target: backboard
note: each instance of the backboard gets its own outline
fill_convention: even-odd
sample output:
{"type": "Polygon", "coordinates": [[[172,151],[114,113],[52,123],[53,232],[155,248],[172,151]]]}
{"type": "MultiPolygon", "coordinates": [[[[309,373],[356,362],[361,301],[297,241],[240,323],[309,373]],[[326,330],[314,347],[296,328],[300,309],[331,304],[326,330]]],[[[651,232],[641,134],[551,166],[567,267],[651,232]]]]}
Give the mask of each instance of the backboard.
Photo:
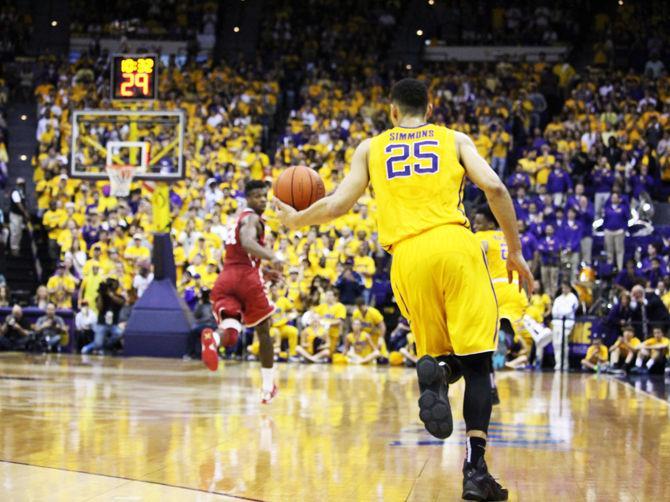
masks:
{"type": "Polygon", "coordinates": [[[108,178],[106,171],[107,166],[131,166],[135,168],[134,178],[142,180],[173,181],[184,177],[183,155],[185,115],[181,110],[162,111],[156,110],[79,110],[73,112],[72,125],[70,171],[70,177],[97,180],[103,180],[108,178]]]}

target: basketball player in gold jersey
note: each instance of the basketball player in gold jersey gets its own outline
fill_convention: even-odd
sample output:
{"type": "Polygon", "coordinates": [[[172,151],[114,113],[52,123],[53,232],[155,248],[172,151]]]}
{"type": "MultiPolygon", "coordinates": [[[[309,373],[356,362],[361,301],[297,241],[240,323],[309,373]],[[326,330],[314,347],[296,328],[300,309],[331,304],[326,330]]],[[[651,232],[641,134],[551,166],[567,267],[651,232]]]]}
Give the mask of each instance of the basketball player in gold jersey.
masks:
{"type": "Polygon", "coordinates": [[[491,412],[491,389],[489,373],[491,353],[496,348],[498,323],[496,299],[480,245],[471,230],[463,209],[462,197],[466,176],[482,190],[503,231],[508,247],[507,270],[510,283],[513,271],[519,274],[519,288],[531,284],[532,276],[523,258],[511,197],[497,175],[478,153],[472,140],[465,134],[427,123],[432,111],[426,86],[416,79],[404,79],[394,85],[391,92],[390,118],[395,127],[360,143],[353,156],[350,171],[334,193],[299,212],[275,199],[279,217],[283,224],[292,229],[325,223],[347,213],[372,183],[378,207],[377,221],[380,244],[393,255],[391,278],[393,290],[403,315],[410,320],[419,358],[417,365],[420,393],[420,418],[429,432],[439,438],[448,438],[453,429],[447,386],[463,376],[465,380],[464,415],[466,426],[466,457],[463,469],[463,498],[470,500],[506,500],[508,494],[488,472],[484,457],[487,433],[491,412]]]}

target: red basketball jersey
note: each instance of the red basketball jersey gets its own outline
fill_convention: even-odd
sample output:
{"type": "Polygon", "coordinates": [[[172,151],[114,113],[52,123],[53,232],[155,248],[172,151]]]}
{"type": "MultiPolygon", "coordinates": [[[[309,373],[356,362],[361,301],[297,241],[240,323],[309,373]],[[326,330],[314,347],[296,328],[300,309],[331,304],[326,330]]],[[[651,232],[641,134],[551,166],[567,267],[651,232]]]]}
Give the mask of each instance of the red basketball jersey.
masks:
{"type": "MultiPolygon", "coordinates": [[[[229,232],[226,238],[225,243],[226,256],[224,262],[224,272],[226,267],[233,265],[234,266],[244,265],[256,268],[260,268],[261,259],[248,254],[240,243],[239,229],[244,219],[255,213],[251,208],[246,208],[239,216],[235,228],[229,232]]],[[[257,239],[260,245],[264,246],[265,229],[264,220],[260,217],[261,229],[257,239]]]]}

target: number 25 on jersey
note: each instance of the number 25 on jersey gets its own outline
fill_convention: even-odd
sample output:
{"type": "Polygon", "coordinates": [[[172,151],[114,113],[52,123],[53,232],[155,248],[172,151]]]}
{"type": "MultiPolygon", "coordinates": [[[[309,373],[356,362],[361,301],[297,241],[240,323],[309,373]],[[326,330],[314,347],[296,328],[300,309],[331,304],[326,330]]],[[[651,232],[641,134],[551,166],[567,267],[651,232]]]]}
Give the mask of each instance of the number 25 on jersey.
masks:
{"type": "Polygon", "coordinates": [[[407,143],[391,143],[386,146],[385,152],[388,156],[386,160],[387,179],[391,179],[399,177],[407,177],[413,174],[422,175],[438,173],[439,167],[439,159],[438,154],[433,151],[429,151],[430,147],[438,147],[439,141],[429,140],[409,144],[407,143]]]}

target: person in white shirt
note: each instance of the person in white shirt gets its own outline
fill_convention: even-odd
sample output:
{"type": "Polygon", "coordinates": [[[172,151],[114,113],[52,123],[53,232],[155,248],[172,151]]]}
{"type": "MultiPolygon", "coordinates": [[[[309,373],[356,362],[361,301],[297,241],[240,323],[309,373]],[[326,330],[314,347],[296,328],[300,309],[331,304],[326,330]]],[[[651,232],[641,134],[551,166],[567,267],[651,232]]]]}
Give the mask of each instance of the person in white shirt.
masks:
{"type": "Polygon", "coordinates": [[[140,299],[154,278],[154,274],[150,272],[150,266],[148,262],[142,262],[138,265],[139,269],[133,280],[133,286],[137,293],[137,298],[140,299]]]}
{"type": "Polygon", "coordinates": [[[567,353],[568,341],[569,336],[574,326],[575,320],[575,316],[579,303],[577,296],[572,291],[570,284],[564,281],[561,286],[561,294],[554,299],[552,310],[552,326],[553,344],[555,359],[555,370],[561,370],[561,362],[564,356],[563,351],[567,353]]]}
{"type": "Polygon", "coordinates": [[[78,350],[93,339],[93,327],[97,321],[97,314],[90,307],[87,299],[81,299],[81,310],[76,314],[75,319],[76,341],[78,350]]]}
{"type": "Polygon", "coordinates": [[[224,196],[218,185],[217,180],[213,178],[209,178],[207,181],[205,191],[205,209],[208,214],[214,211],[215,207],[217,207],[217,204],[223,200],[224,196]]]}

